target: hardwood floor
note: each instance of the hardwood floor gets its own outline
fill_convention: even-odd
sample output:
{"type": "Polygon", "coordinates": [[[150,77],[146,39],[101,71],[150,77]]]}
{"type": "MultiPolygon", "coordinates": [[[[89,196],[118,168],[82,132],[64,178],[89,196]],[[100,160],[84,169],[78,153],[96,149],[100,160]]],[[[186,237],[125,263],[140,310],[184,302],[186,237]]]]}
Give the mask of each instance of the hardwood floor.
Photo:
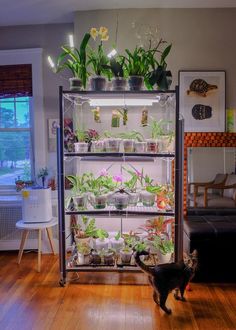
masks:
{"type": "Polygon", "coordinates": [[[193,291],[186,293],[187,302],[183,303],[175,300],[171,293],[168,298],[167,304],[172,310],[172,315],[168,316],[157,307],[152,299],[152,291],[146,280],[145,275],[141,274],[93,273],[81,274],[80,279],[76,281],[76,273],[69,274],[71,281],[65,288],[61,288],[58,284],[59,277],[57,256],[43,255],[41,273],[37,273],[36,267],[37,263],[37,254],[32,252],[23,255],[21,264],[17,266],[17,253],[8,253],[0,252],[0,329],[26,330],[30,329],[45,330],[49,329],[108,330],[160,330],[171,329],[180,330],[201,329],[205,330],[218,329],[236,329],[236,284],[192,284],[193,291]]]}

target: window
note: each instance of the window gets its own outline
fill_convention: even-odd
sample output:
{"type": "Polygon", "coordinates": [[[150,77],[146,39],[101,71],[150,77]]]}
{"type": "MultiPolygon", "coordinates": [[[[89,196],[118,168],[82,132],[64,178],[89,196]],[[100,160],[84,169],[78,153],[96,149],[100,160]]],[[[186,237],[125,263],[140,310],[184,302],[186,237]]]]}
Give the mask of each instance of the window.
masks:
{"type": "Polygon", "coordinates": [[[14,185],[16,179],[31,180],[32,176],[32,142],[31,135],[32,137],[31,126],[31,97],[14,97],[10,98],[0,98],[0,185],[14,185]]]}
{"type": "MultiPolygon", "coordinates": [[[[2,112],[10,114],[10,121],[7,128],[6,122],[7,118],[5,118],[5,124],[3,124],[1,119],[0,132],[0,145],[1,151],[7,142],[8,145],[15,144],[17,135],[17,147],[19,147],[22,140],[25,144],[23,149],[17,148],[14,154],[15,159],[12,162],[8,160],[4,160],[4,164],[8,161],[8,166],[12,166],[24,174],[16,174],[13,167],[13,173],[10,180],[10,173],[0,173],[0,195],[9,194],[9,188],[12,188],[11,193],[15,194],[15,178],[19,175],[27,174],[35,179],[34,173],[38,173],[41,168],[47,166],[47,139],[46,134],[45,111],[43,99],[43,78],[42,74],[43,56],[43,52],[41,48],[29,48],[27,49],[0,50],[0,107],[2,112]],[[17,153],[24,153],[24,160],[17,160],[17,153]],[[30,159],[30,166],[27,165],[27,159],[30,159]],[[22,163],[28,166],[22,168],[22,163]],[[8,182],[5,181],[7,175],[9,179],[8,182]]],[[[0,162],[3,160],[0,154],[0,162]]]]}

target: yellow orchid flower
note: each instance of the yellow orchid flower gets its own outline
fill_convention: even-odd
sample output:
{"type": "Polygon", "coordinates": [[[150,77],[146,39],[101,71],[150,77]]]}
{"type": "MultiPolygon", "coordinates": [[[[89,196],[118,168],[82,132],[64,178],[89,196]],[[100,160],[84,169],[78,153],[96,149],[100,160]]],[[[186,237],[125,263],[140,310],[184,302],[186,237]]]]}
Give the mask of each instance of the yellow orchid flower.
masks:
{"type": "Polygon", "coordinates": [[[103,36],[108,34],[108,29],[106,27],[102,27],[102,25],[99,30],[98,34],[103,37],[103,36]]]}
{"type": "Polygon", "coordinates": [[[95,28],[91,28],[90,30],[90,34],[93,39],[96,40],[96,38],[98,35],[98,30],[95,28]]]}
{"type": "Polygon", "coordinates": [[[109,39],[109,35],[107,34],[102,36],[101,37],[101,41],[107,41],[109,39]]]}

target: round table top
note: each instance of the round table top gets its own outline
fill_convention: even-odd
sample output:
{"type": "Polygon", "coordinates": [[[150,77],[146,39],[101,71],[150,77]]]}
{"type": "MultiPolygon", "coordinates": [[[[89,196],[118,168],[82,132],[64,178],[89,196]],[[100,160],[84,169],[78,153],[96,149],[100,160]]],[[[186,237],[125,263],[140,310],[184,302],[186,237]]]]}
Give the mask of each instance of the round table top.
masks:
{"type": "Polygon", "coordinates": [[[16,224],[16,228],[21,229],[29,229],[27,230],[34,229],[43,229],[47,228],[52,227],[58,224],[58,220],[57,218],[53,218],[48,222],[44,222],[38,223],[40,222],[34,223],[26,223],[22,220],[19,220],[16,224]]]}

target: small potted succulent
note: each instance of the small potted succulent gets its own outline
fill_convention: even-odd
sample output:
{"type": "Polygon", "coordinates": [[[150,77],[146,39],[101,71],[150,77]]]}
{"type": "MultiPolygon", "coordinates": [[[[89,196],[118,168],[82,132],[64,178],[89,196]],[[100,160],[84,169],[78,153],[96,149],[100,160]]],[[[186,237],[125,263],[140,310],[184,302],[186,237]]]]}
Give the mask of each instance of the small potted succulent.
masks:
{"type": "Polygon", "coordinates": [[[124,240],[121,236],[121,232],[119,230],[118,232],[114,237],[110,238],[110,241],[112,249],[113,249],[117,252],[119,252],[121,248],[122,248],[124,244],[124,240]]]}
{"type": "Polygon", "coordinates": [[[86,33],[83,38],[79,48],[73,47],[63,46],[61,47],[63,52],[58,56],[57,63],[55,70],[56,73],[58,73],[65,69],[69,69],[72,73],[73,77],[69,79],[70,83],[70,89],[73,91],[79,91],[83,87],[85,90],[88,76],[87,67],[87,60],[86,49],[90,38],[90,34],[86,33]]]}
{"type": "Polygon", "coordinates": [[[95,246],[97,251],[108,250],[109,242],[108,236],[109,236],[108,232],[106,230],[102,229],[97,229],[95,242],[95,246]]]}
{"type": "Polygon", "coordinates": [[[124,66],[125,58],[123,57],[117,56],[116,60],[113,56],[110,60],[110,61],[109,65],[104,65],[104,69],[105,68],[111,71],[113,77],[112,80],[112,90],[115,91],[122,91],[126,89],[127,81],[125,75],[124,66]]]}
{"type": "Polygon", "coordinates": [[[103,48],[103,41],[105,41],[109,39],[108,30],[106,27],[100,27],[98,31],[95,27],[90,30],[90,34],[95,41],[98,36],[100,38],[100,42],[97,49],[96,50],[91,48],[90,49],[88,55],[89,59],[88,63],[92,66],[92,70],[94,75],[90,80],[90,84],[91,90],[96,91],[102,91],[106,89],[106,79],[107,75],[109,78],[110,74],[110,70],[104,67],[109,64],[109,60],[103,48]]]}
{"type": "Polygon", "coordinates": [[[133,54],[130,50],[126,49],[125,48],[126,56],[122,56],[125,58],[124,66],[126,74],[129,76],[128,82],[130,90],[133,91],[139,91],[141,90],[143,86],[144,78],[146,76],[149,66],[149,59],[148,54],[144,48],[140,46],[136,46],[136,47],[133,52],[133,54]]]}
{"type": "Polygon", "coordinates": [[[105,250],[103,254],[104,262],[104,264],[110,266],[114,265],[115,258],[114,260],[115,254],[113,249],[107,249],[109,250],[105,250]]]}
{"type": "Polygon", "coordinates": [[[91,250],[90,245],[85,242],[79,242],[77,245],[78,263],[80,265],[86,265],[90,264],[90,254],[91,250]]]}
{"type": "Polygon", "coordinates": [[[98,250],[92,249],[91,252],[91,263],[97,265],[101,264],[101,257],[100,252],[96,251],[98,250]]]}

